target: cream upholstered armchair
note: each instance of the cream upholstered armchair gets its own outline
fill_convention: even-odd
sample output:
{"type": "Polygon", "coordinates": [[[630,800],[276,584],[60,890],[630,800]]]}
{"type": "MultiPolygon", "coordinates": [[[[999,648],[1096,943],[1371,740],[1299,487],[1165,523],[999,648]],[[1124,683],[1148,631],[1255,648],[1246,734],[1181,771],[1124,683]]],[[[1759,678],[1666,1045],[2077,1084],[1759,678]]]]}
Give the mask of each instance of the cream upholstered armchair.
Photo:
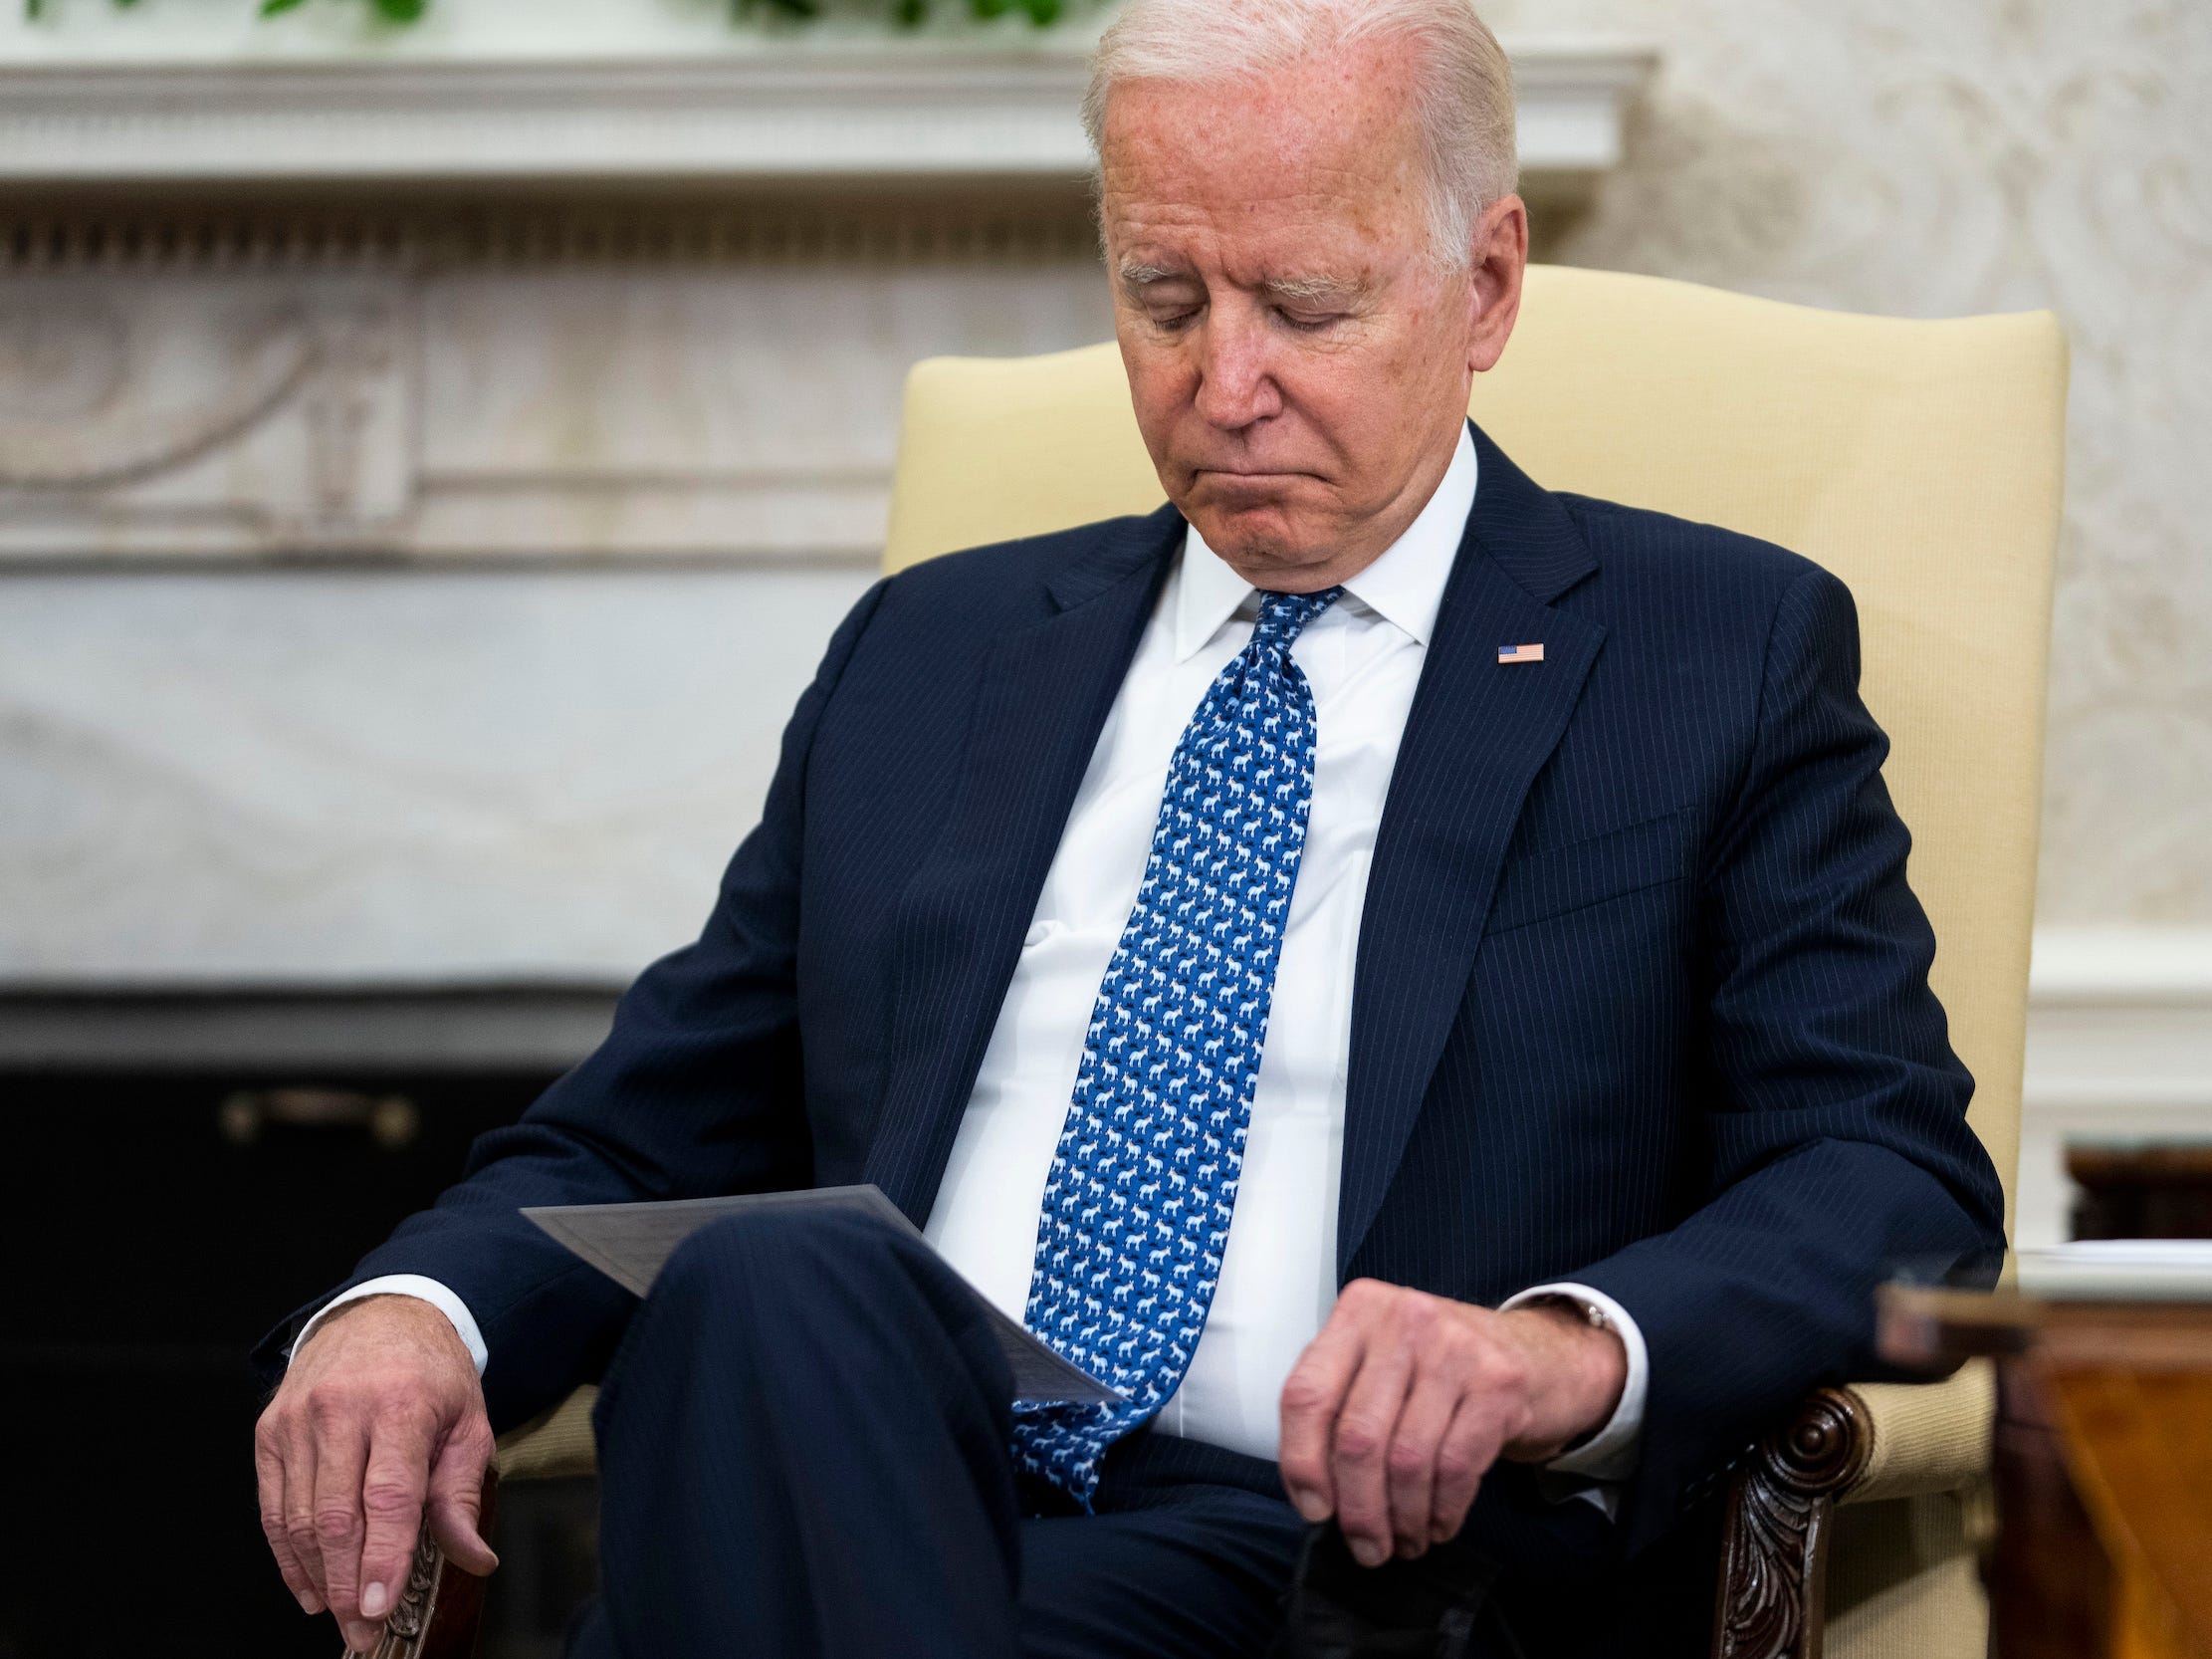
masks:
{"type": "MultiPolygon", "coordinates": [[[[2051,587],[2062,470],[2065,346],[2048,314],[1920,323],[1825,313],[1651,278],[1536,267],[1505,360],[1476,383],[1472,414],[1538,483],[1723,524],[1815,558],[1852,587],[1862,618],[1866,699],[1894,741],[1885,777],[1915,839],[1909,872],[1940,940],[1934,973],[1958,1050],[1979,1080],[1971,1117],[2011,1192],[2017,1157],[2025,1005],[2038,828],[2051,587]]],[[[1985,1516],[1992,1389],[1986,1370],[1970,1369],[1942,1383],[1824,1389],[1746,1458],[1732,1491],[1714,1645],[1724,1659],[1984,1659],[1987,1617],[1973,1558],[1985,1516]]],[[[1037,358],[927,360],[910,374],[885,566],[1156,506],[1160,488],[1137,433],[1115,348],[1104,346],[1037,358]]],[[[501,1445],[505,1480],[589,1468],[586,1394],[501,1445]]],[[[434,1553],[426,1553],[415,1610],[442,1601],[434,1553]]],[[[392,1652],[437,1651],[409,1637],[392,1652]]]]}

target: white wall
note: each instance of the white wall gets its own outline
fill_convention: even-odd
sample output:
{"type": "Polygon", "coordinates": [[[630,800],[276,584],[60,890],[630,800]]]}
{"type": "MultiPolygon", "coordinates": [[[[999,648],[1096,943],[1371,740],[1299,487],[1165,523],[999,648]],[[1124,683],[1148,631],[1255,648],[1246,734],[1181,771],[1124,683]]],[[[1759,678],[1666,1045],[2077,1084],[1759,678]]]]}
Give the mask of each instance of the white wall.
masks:
{"type": "Polygon", "coordinates": [[[2041,919],[2062,926],[2212,924],[2212,18],[2203,0],[1485,0],[1500,28],[1603,28],[1649,34],[1663,46],[1663,69],[1631,126],[1627,164],[1604,183],[1594,211],[1561,231],[1558,255],[1573,262],[1670,275],[1805,303],[1891,314],[1932,316],[2052,307],[2073,343],[2068,505],[2057,607],[2041,919]]]}

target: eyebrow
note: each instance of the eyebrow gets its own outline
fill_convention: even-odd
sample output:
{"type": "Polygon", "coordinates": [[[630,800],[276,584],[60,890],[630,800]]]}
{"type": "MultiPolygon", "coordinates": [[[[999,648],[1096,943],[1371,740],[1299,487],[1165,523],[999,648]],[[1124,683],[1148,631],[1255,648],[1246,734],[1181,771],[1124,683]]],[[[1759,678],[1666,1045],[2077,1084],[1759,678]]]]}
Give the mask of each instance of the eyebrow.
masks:
{"type": "Polygon", "coordinates": [[[1124,259],[1119,266],[1119,279],[1126,288],[1139,291],[1161,283],[1176,280],[1190,280],[1188,273],[1178,272],[1130,259],[1124,259]]]}
{"type": "Polygon", "coordinates": [[[1277,299],[1308,301],[1345,301],[1357,298],[1366,292],[1367,285],[1357,280],[1316,275],[1267,279],[1259,285],[1262,291],[1277,299]]]}
{"type": "MultiPolygon", "coordinates": [[[[1277,300],[1304,301],[1348,301],[1364,295],[1368,285],[1355,279],[1314,275],[1265,279],[1258,286],[1261,292],[1277,300]]],[[[1140,293],[1150,287],[1168,282],[1197,280],[1187,272],[1168,269],[1135,260],[1124,259],[1118,269],[1119,280],[1126,289],[1140,293]]]]}

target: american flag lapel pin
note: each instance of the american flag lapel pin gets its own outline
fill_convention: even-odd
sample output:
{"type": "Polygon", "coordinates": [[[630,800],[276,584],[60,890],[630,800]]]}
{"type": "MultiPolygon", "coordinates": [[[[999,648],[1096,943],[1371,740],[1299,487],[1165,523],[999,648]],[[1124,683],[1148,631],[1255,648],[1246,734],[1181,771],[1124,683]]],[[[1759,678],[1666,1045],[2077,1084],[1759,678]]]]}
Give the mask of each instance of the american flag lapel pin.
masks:
{"type": "Polygon", "coordinates": [[[1500,664],[1534,662],[1541,662],[1544,658],[1545,647],[1541,642],[1503,645],[1498,648],[1497,660],[1500,664]]]}

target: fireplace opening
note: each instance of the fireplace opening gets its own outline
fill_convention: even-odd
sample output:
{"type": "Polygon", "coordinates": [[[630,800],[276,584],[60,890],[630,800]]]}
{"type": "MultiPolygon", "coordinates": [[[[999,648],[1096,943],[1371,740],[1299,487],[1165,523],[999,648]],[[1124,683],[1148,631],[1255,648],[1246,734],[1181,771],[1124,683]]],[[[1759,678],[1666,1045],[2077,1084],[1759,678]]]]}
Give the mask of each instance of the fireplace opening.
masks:
{"type": "MultiPolygon", "coordinates": [[[[115,1659],[152,1648],[181,1656],[332,1659],[341,1644],[329,1618],[306,1619],[282,1584],[259,1531],[250,1438],[264,1398],[246,1363],[247,1350],[278,1317],[343,1278],[360,1255],[458,1175],[473,1137],[516,1118],[559,1068],[289,1066],[186,1068],[48,1066],[0,1069],[10,1143],[0,1167],[0,1256],[7,1263],[9,1316],[0,1332],[0,1419],[12,1426],[9,1460],[19,1528],[0,1581],[0,1659],[115,1659]]],[[[587,1482],[519,1485],[504,1494],[482,1659],[553,1659],[570,1616],[595,1585],[595,1486],[587,1482]]]]}

